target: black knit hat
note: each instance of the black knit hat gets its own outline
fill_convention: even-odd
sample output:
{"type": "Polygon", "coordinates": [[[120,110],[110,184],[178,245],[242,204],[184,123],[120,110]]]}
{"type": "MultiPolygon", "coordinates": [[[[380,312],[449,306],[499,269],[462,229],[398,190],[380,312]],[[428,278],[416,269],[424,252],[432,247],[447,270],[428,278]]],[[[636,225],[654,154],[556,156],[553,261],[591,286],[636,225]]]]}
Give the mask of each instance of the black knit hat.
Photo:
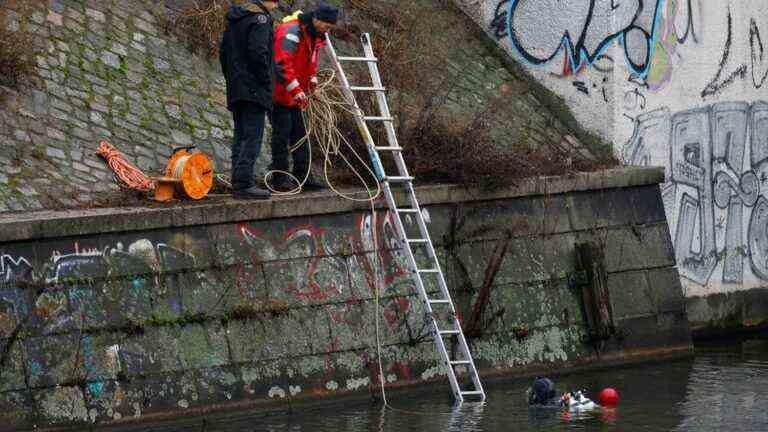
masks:
{"type": "Polygon", "coordinates": [[[321,21],[326,22],[332,24],[336,24],[338,20],[339,11],[335,6],[330,5],[323,1],[320,1],[313,12],[313,17],[321,21]]]}

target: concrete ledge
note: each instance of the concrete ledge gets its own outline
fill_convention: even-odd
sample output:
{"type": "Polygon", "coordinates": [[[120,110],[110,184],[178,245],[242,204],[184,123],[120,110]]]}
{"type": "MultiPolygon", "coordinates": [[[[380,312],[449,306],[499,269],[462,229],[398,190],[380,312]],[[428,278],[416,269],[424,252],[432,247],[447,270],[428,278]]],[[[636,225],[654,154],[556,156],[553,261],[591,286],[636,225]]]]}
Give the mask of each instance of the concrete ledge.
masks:
{"type": "Polygon", "coordinates": [[[728,293],[718,293],[703,297],[693,297],[686,299],[686,307],[688,312],[693,339],[702,340],[724,336],[742,332],[750,332],[768,328],[768,288],[761,287],[747,290],[728,293]]]}
{"type": "MultiPolygon", "coordinates": [[[[32,212],[28,213],[0,215],[0,242],[6,242],[120,232],[227,223],[291,217],[330,214],[369,209],[369,204],[350,201],[331,193],[318,193],[292,197],[278,198],[262,202],[246,202],[223,198],[214,202],[184,203],[161,208],[137,207],[32,212]]],[[[664,169],[657,167],[623,167],[616,169],[558,177],[546,177],[524,180],[517,185],[494,193],[486,193],[453,185],[424,186],[416,188],[421,205],[494,200],[527,196],[555,195],[571,192],[633,187],[658,184],[664,181],[664,169]]],[[[402,200],[404,194],[397,192],[398,201],[402,200]]]]}

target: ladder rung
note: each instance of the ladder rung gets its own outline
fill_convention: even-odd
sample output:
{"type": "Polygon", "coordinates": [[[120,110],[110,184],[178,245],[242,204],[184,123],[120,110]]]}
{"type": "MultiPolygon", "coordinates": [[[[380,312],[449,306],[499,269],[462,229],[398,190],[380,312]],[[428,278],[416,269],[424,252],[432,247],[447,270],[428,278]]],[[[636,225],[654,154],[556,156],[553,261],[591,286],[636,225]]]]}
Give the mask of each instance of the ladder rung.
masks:
{"type": "Polygon", "coordinates": [[[374,122],[380,122],[387,130],[387,141],[378,146],[369,141],[373,147],[373,157],[390,157],[397,162],[398,171],[389,176],[380,169],[377,176],[383,188],[392,212],[396,214],[399,227],[404,229],[403,214],[413,214],[420,227],[421,233],[402,233],[399,243],[410,257],[410,278],[421,287],[420,295],[426,318],[431,322],[430,335],[441,354],[441,363],[446,370],[455,398],[459,401],[469,398],[486,400],[478,371],[465,340],[455,305],[451,297],[429,234],[424,229],[425,218],[421,214],[421,209],[415,195],[415,177],[405,168],[404,149],[396,140],[395,133],[396,120],[389,111],[387,100],[387,89],[381,79],[377,58],[372,46],[370,35],[362,34],[363,53],[353,53],[349,56],[337,56],[330,37],[326,36],[327,47],[344,89],[351,98],[355,108],[355,116],[365,135],[369,126],[374,126],[374,122]],[[347,65],[340,62],[356,62],[366,64],[371,80],[359,81],[357,86],[350,86],[343,69],[347,65]],[[354,101],[356,92],[370,92],[371,96],[375,96],[380,110],[366,113],[354,101]],[[427,249],[431,262],[422,264],[426,268],[420,269],[413,256],[416,249],[427,249]],[[399,209],[392,194],[395,189],[403,189],[409,195],[410,203],[402,203],[405,208],[399,209]],[[474,385],[461,386],[458,380],[459,371],[463,370],[460,365],[467,369],[474,385]],[[436,279],[442,293],[436,292],[427,293],[424,286],[425,279],[436,279]],[[457,339],[464,353],[451,356],[445,347],[457,339]],[[417,237],[408,239],[408,234],[417,237]],[[438,276],[423,276],[431,273],[438,276]]]}
{"type": "Polygon", "coordinates": [[[460,331],[456,330],[445,330],[437,332],[441,335],[453,335],[460,334],[460,331]]]}
{"type": "Polygon", "coordinates": [[[385,92],[387,88],[381,87],[376,87],[356,86],[352,86],[351,85],[350,90],[355,91],[359,91],[380,92],[385,92]]]}
{"type": "Polygon", "coordinates": [[[424,244],[428,243],[428,240],[426,239],[406,239],[408,243],[424,244]]]}
{"type": "Polygon", "coordinates": [[[342,61],[363,62],[377,62],[378,60],[377,58],[373,57],[356,57],[344,56],[340,56],[339,55],[338,60],[342,61]]]}
{"type": "Polygon", "coordinates": [[[439,300],[428,300],[429,303],[440,304],[450,304],[450,301],[448,300],[441,299],[439,300]]]}
{"type": "Polygon", "coordinates": [[[414,180],[416,178],[412,177],[392,176],[387,176],[385,177],[384,177],[383,181],[388,182],[410,182],[414,180]]]}

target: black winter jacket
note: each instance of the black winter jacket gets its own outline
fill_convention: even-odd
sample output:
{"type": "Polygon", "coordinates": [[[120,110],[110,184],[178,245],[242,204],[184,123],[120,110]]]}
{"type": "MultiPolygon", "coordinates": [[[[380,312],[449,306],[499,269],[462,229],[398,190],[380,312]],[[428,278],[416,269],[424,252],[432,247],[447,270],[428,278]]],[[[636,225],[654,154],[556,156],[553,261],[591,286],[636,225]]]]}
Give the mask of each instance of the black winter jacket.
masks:
{"type": "Polygon", "coordinates": [[[236,102],[244,101],[256,103],[266,110],[271,110],[274,81],[274,48],[273,43],[274,35],[273,20],[269,12],[258,3],[251,3],[243,6],[232,6],[226,15],[227,25],[220,46],[220,61],[227,88],[227,108],[232,111],[236,102]]]}

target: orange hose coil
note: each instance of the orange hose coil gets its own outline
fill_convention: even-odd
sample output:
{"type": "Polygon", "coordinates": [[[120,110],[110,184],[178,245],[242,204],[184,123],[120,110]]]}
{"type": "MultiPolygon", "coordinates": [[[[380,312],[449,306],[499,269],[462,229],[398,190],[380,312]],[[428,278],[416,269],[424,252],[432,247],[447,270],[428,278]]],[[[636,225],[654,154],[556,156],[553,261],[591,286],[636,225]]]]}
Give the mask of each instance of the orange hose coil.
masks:
{"type": "Polygon", "coordinates": [[[195,200],[199,200],[205,197],[212,188],[214,179],[214,171],[210,159],[200,152],[190,153],[183,150],[174,154],[168,164],[166,175],[179,180],[177,187],[184,194],[190,198],[195,200]]]}
{"type": "Polygon", "coordinates": [[[108,142],[104,140],[100,144],[97,154],[104,158],[114,173],[116,178],[126,186],[133,189],[143,192],[148,192],[154,189],[154,184],[149,177],[140,170],[125,159],[124,155],[108,142]]]}

